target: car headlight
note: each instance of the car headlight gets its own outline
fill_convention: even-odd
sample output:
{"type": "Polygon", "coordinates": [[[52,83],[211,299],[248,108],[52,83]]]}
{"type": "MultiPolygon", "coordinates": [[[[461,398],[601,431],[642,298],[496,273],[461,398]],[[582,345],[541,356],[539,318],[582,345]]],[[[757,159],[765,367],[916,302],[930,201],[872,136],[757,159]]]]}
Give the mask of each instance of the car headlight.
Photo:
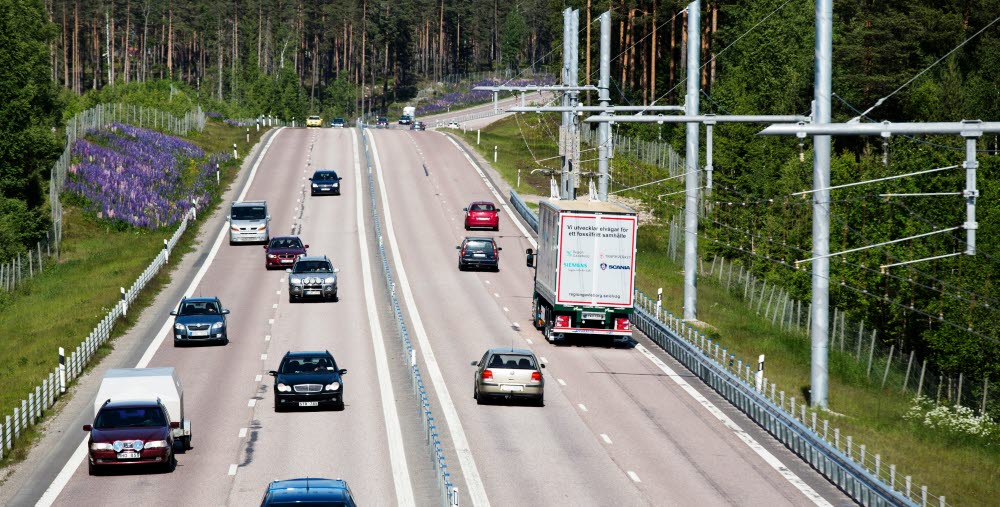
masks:
{"type": "Polygon", "coordinates": [[[180,323],[175,323],[175,327],[174,325],[175,330],[182,331],[183,331],[186,329],[184,324],[180,323]]]}
{"type": "Polygon", "coordinates": [[[339,182],[336,182],[332,183],[332,186],[337,187],[339,187],[339,182]]]}
{"type": "Polygon", "coordinates": [[[108,443],[102,443],[94,442],[90,444],[90,449],[95,451],[100,450],[113,450],[112,444],[108,443]]]}
{"type": "Polygon", "coordinates": [[[281,392],[291,392],[292,388],[290,386],[280,383],[278,384],[277,385],[277,390],[281,392]]]}
{"type": "Polygon", "coordinates": [[[267,254],[267,257],[270,258],[277,258],[277,255],[275,254],[267,254]]]}
{"type": "Polygon", "coordinates": [[[318,187],[319,185],[315,183],[313,183],[312,186],[314,188],[318,187]]]}
{"type": "Polygon", "coordinates": [[[330,284],[332,284],[336,282],[336,278],[334,277],[328,277],[325,279],[325,283],[330,284]]]}
{"type": "Polygon", "coordinates": [[[169,447],[167,440],[157,440],[155,441],[149,441],[144,444],[144,448],[148,449],[159,448],[165,448],[169,447]]]}
{"type": "Polygon", "coordinates": [[[260,231],[262,231],[266,229],[266,225],[262,225],[258,227],[259,232],[260,231]]]}
{"type": "Polygon", "coordinates": [[[217,322],[212,325],[212,329],[215,330],[220,329],[224,326],[224,322],[220,322],[222,321],[218,322],[217,322]]]}
{"type": "Polygon", "coordinates": [[[325,389],[328,390],[332,391],[336,390],[340,388],[340,383],[336,381],[332,383],[325,386],[325,389]]]}

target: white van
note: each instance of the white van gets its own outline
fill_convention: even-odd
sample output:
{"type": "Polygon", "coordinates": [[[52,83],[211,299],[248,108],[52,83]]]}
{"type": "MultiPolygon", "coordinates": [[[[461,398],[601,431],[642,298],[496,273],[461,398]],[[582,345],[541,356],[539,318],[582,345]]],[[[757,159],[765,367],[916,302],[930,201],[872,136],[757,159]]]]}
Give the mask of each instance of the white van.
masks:
{"type": "Polygon", "coordinates": [[[266,201],[238,201],[232,203],[229,215],[227,217],[230,226],[229,235],[230,244],[249,242],[261,242],[266,243],[270,240],[269,229],[270,218],[266,201]]]}

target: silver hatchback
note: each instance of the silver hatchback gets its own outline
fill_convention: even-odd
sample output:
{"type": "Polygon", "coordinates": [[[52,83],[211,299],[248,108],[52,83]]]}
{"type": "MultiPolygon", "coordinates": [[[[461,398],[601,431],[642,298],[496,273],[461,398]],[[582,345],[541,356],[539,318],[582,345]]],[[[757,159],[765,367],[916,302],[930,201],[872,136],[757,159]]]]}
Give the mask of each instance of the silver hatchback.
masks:
{"type": "Polygon", "coordinates": [[[477,368],[474,380],[474,397],[480,405],[492,399],[528,399],[540,406],[544,406],[544,377],[541,370],[545,367],[530,350],[509,348],[492,348],[487,351],[479,361],[470,363],[477,368]]]}

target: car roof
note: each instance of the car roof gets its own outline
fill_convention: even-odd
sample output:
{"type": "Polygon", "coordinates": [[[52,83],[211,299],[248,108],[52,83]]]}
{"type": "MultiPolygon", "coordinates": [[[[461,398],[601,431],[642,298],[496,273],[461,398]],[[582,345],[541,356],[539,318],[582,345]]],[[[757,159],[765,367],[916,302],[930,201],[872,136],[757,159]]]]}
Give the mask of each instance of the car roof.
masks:
{"type": "Polygon", "coordinates": [[[273,500],[289,501],[295,499],[324,500],[347,500],[349,488],[346,482],[340,479],[308,478],[296,478],[298,479],[278,480],[272,482],[267,486],[273,500]]]}
{"type": "Polygon", "coordinates": [[[312,115],[308,117],[310,118],[308,119],[312,119],[319,118],[321,117],[317,115],[312,115]]]}
{"type": "Polygon", "coordinates": [[[293,235],[288,235],[290,236],[273,236],[269,239],[273,240],[290,239],[297,239],[301,241],[301,237],[293,235]]]}
{"type": "Polygon", "coordinates": [[[466,236],[465,241],[480,241],[495,242],[494,238],[488,237],[467,237],[466,236]]]}
{"type": "Polygon", "coordinates": [[[344,118],[338,117],[337,117],[332,120],[334,121],[344,121],[344,118]]]}
{"type": "Polygon", "coordinates": [[[330,259],[325,255],[319,256],[318,254],[313,256],[302,256],[298,257],[297,261],[326,261],[330,262],[330,259]]]}
{"type": "Polygon", "coordinates": [[[518,349],[510,347],[496,347],[488,349],[488,353],[493,354],[502,353],[520,355],[528,355],[534,357],[534,353],[527,349],[518,349]]]}
{"type": "Polygon", "coordinates": [[[314,176],[315,174],[324,173],[328,173],[326,172],[332,173],[336,173],[336,170],[334,169],[318,169],[314,171],[314,176]]]}
{"type": "Polygon", "coordinates": [[[285,357],[310,357],[320,355],[330,355],[332,358],[332,354],[327,350],[325,351],[290,351],[286,352],[285,357]]]}
{"type": "Polygon", "coordinates": [[[231,206],[257,206],[262,205],[266,206],[267,202],[265,201],[234,201],[231,206]]]}
{"type": "Polygon", "coordinates": [[[218,302],[220,301],[218,297],[187,297],[182,299],[182,302],[218,302]]]}
{"type": "Polygon", "coordinates": [[[159,406],[159,400],[137,399],[125,399],[123,400],[111,400],[105,403],[101,408],[109,408],[113,409],[118,408],[150,408],[159,406]]]}
{"type": "Polygon", "coordinates": [[[495,207],[497,206],[491,201],[474,201],[470,203],[470,207],[471,205],[482,204],[487,204],[492,205],[495,207]]]}

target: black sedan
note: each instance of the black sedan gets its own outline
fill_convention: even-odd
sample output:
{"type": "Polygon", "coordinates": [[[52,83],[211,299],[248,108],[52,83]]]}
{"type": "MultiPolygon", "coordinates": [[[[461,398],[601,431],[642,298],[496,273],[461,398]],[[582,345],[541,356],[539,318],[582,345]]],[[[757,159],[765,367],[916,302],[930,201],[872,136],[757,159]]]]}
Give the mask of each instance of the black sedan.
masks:
{"type": "Polygon", "coordinates": [[[338,369],[334,358],[329,351],[303,351],[301,352],[287,352],[283,358],[278,370],[269,371],[269,375],[274,376],[274,401],[275,411],[281,411],[286,408],[301,407],[301,408],[330,406],[336,410],[344,410],[344,405],[342,375],[347,373],[347,369],[338,369]]]}
{"type": "Polygon", "coordinates": [[[314,172],[314,174],[309,178],[311,182],[311,195],[327,194],[340,195],[341,191],[340,183],[342,178],[338,176],[336,172],[332,170],[322,169],[314,172]]]}
{"type": "Polygon", "coordinates": [[[184,298],[180,303],[177,309],[170,312],[174,318],[174,346],[191,343],[217,342],[224,344],[228,343],[226,315],[230,313],[229,309],[224,309],[219,299],[215,297],[200,297],[196,298],[184,298]]]}
{"type": "Polygon", "coordinates": [[[460,250],[458,261],[458,266],[459,270],[463,271],[469,268],[481,268],[490,269],[494,271],[499,271],[499,251],[503,249],[498,246],[493,238],[485,237],[467,237],[456,249],[460,250]]]}

